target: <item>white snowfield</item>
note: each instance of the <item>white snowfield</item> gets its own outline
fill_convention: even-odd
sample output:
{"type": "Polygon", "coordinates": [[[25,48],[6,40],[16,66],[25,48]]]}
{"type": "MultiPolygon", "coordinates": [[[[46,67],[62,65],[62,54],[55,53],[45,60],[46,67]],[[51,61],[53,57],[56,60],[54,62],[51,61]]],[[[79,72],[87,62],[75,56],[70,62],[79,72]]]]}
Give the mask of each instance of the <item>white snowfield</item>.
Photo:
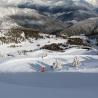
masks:
{"type": "Polygon", "coordinates": [[[31,72],[21,73],[17,72],[15,73],[0,73],[0,96],[3,98],[18,98],[33,98],[31,97],[38,98],[66,98],[64,97],[73,98],[97,98],[98,96],[98,74],[96,73],[29,73],[31,72]]]}
{"type": "Polygon", "coordinates": [[[49,51],[50,50],[39,49],[43,46],[47,44],[56,43],[60,43],[58,42],[64,43],[67,41],[64,39],[58,38],[58,40],[54,37],[56,36],[51,36],[51,38],[40,39],[36,40],[35,39],[31,39],[31,42],[27,41],[22,42],[18,44],[13,44],[15,43],[10,44],[6,44],[0,45],[0,72],[11,72],[15,73],[16,72],[40,72],[40,68],[41,66],[45,66],[45,71],[48,72],[52,72],[50,71],[57,72],[90,72],[97,73],[98,71],[98,53],[97,48],[93,48],[88,50],[89,49],[82,49],[75,47],[74,47],[67,49],[63,52],[49,51]],[[73,67],[73,62],[76,57],[78,58],[80,65],[79,63],[79,68],[73,67]],[[57,63],[58,67],[56,70],[52,70],[51,67],[54,64],[52,63],[57,63]],[[14,46],[16,47],[11,47],[14,46]]]}
{"type": "MultiPolygon", "coordinates": [[[[73,48],[67,49],[63,52],[56,52],[45,50],[40,50],[41,47],[47,44],[56,43],[66,43],[66,40],[64,39],[52,37],[53,38],[41,39],[36,40],[31,38],[30,42],[26,40],[25,41],[18,44],[10,43],[12,44],[5,44],[0,41],[0,98],[98,98],[98,50],[96,49],[89,49],[91,50],[84,49],[80,49],[75,47],[73,48]],[[79,62],[80,63],[78,67],[76,66],[73,67],[73,62],[76,57],[78,58],[79,62]],[[59,66],[59,68],[55,69],[51,69],[52,64],[56,62],[59,66]],[[41,71],[41,67],[44,66],[46,71],[42,72],[41,71]]],[[[33,4],[49,6],[56,6],[60,5],[61,6],[65,6],[64,0],[61,1],[57,0],[5,0],[0,0],[0,27],[1,31],[0,33],[0,37],[3,37],[7,30],[11,28],[17,27],[19,26],[10,16],[16,15],[33,16],[34,18],[34,14],[36,18],[39,19],[42,17],[37,11],[29,9],[24,8],[24,9],[16,7],[19,6],[17,5],[24,4],[30,2],[34,3],[33,4]]],[[[25,20],[27,21],[22,21],[22,23],[26,22],[35,23],[41,24],[45,22],[41,21],[37,21],[31,20],[33,21],[25,20]]],[[[95,0],[93,0],[93,5],[94,4],[96,3],[95,0]]],[[[92,4],[92,0],[85,0],[91,2],[92,4]]],[[[74,1],[78,1],[80,0],[76,0],[74,1]]]]}
{"type": "MultiPolygon", "coordinates": [[[[3,98],[33,98],[31,97],[38,98],[66,98],[64,97],[71,98],[98,98],[98,56],[96,55],[94,55],[98,52],[94,50],[89,50],[73,48],[70,49],[65,51],[66,52],[54,52],[46,50],[39,50],[29,53],[28,53],[25,55],[19,55],[14,51],[17,51],[19,47],[13,48],[7,48],[6,45],[3,45],[1,50],[4,54],[9,53],[10,55],[9,57],[5,56],[2,56],[0,60],[0,97],[3,98]],[[51,70],[50,67],[55,61],[56,60],[58,60],[59,64],[61,64],[64,66],[60,69],[56,70],[51,70]],[[77,68],[72,67],[72,64],[74,57],[78,57],[80,61],[80,66],[81,67],[77,68]],[[40,66],[42,66],[42,65],[46,66],[46,71],[44,72],[40,72],[40,66]],[[11,51],[12,53],[14,55],[11,55],[11,51]],[[6,51],[3,50],[6,49],[6,51]]],[[[30,47],[28,47],[26,48],[26,44],[25,43],[25,48],[23,47],[20,48],[22,49],[27,49],[28,50],[32,48],[30,47]]]]}
{"type": "Polygon", "coordinates": [[[98,98],[98,57],[97,53],[98,53],[97,49],[89,49],[91,50],[84,49],[80,49],[75,47],[73,48],[67,49],[63,52],[56,52],[42,49],[38,49],[41,47],[45,45],[45,44],[58,43],[60,42],[63,43],[67,41],[58,37],[58,41],[54,36],[53,38],[37,39],[39,40],[32,39],[31,42],[26,41],[19,44],[15,44],[13,43],[0,45],[0,98],[50,98],[66,98],[64,97],[71,98],[98,98]],[[78,58],[80,62],[80,66],[77,68],[72,66],[73,61],[75,57],[79,57],[78,58]],[[56,60],[60,67],[58,69],[54,69],[54,70],[50,67],[56,60]],[[43,72],[40,71],[41,66],[45,66],[45,71],[43,72]],[[17,47],[10,47],[14,45],[17,47]],[[24,51],[28,51],[26,53],[22,52],[24,51]],[[39,44],[41,45],[39,47],[38,43],[39,44]]]}
{"type": "Polygon", "coordinates": [[[59,69],[55,70],[54,71],[55,72],[79,72],[90,73],[88,72],[93,73],[98,73],[98,56],[86,55],[85,56],[81,55],[65,55],[67,56],[63,55],[58,55],[54,54],[56,55],[50,55],[46,57],[42,58],[42,57],[33,58],[33,57],[24,58],[24,57],[9,59],[10,60],[1,61],[2,63],[0,65],[0,72],[6,72],[4,73],[9,72],[15,73],[18,72],[40,72],[40,68],[41,66],[45,66],[46,70],[46,72],[52,72],[53,70],[49,67],[57,60],[58,60],[59,67],[61,64],[61,67],[59,69]],[[72,68],[72,64],[74,57],[78,57],[80,60],[80,67],[78,69],[73,67],[72,68]]]}
{"type": "MultiPolygon", "coordinates": [[[[5,45],[1,45],[2,48],[0,48],[2,52],[0,53],[3,53],[0,59],[0,94],[1,98],[33,98],[31,97],[38,98],[66,98],[64,97],[73,98],[97,98],[98,96],[98,56],[96,55],[94,55],[98,52],[94,50],[89,50],[73,48],[70,49],[65,51],[66,52],[56,52],[45,50],[39,50],[33,51],[35,52],[28,53],[25,55],[22,54],[22,55],[17,54],[16,52],[20,50],[29,50],[33,48],[35,50],[35,48],[37,49],[39,47],[37,47],[34,48],[30,44],[23,44],[22,42],[23,47],[10,48],[5,45]],[[61,64],[64,66],[60,69],[56,70],[51,70],[50,66],[56,61],[54,60],[58,60],[59,64],[61,64]],[[77,56],[79,59],[81,64],[79,68],[78,69],[73,67],[72,66],[73,58],[77,56]],[[46,66],[46,71],[44,72],[40,72],[40,66],[42,66],[42,65],[46,66]],[[5,55],[7,54],[8,52],[10,56],[5,55]],[[87,52],[87,56],[86,54],[87,52]],[[4,53],[4,57],[3,55],[4,53]]],[[[43,40],[41,44],[44,45],[45,42],[43,40]]]]}

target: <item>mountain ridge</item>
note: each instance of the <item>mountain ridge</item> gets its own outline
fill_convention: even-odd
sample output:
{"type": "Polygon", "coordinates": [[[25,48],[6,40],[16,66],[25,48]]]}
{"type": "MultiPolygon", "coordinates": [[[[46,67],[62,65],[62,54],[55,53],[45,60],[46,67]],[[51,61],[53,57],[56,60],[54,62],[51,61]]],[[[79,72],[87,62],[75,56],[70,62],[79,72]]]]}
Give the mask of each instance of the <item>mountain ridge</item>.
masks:
{"type": "Polygon", "coordinates": [[[78,23],[78,22],[85,21],[90,18],[93,18],[98,17],[98,14],[96,10],[94,9],[97,7],[95,7],[90,3],[86,1],[76,0],[53,0],[55,1],[49,0],[38,0],[40,1],[32,0],[1,0],[0,4],[2,4],[2,6],[0,8],[0,28],[3,29],[10,28],[8,29],[14,28],[19,26],[20,27],[30,28],[38,30],[42,32],[46,32],[50,33],[58,31],[62,31],[71,26],[78,23]],[[13,25],[14,24],[16,25],[13,25]]]}

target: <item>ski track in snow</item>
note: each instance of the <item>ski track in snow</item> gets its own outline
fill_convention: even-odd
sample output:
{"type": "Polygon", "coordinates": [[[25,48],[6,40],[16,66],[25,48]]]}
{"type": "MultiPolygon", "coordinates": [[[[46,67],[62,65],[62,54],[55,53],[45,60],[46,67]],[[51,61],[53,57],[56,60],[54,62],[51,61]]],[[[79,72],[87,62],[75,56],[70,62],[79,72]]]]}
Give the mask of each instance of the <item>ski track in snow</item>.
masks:
{"type": "Polygon", "coordinates": [[[46,67],[48,71],[45,72],[51,71],[49,67],[49,66],[53,64],[53,61],[54,63],[56,59],[58,59],[60,64],[63,64],[65,67],[57,71],[55,69],[54,72],[76,72],[74,71],[79,72],[94,72],[92,73],[97,72],[98,74],[98,56],[86,55],[61,55],[62,56],[58,55],[49,55],[43,58],[41,57],[31,57],[25,58],[27,57],[23,58],[25,57],[21,58],[23,57],[19,58],[15,58],[4,61],[0,64],[0,71],[3,72],[1,71],[6,72],[6,71],[9,72],[19,72],[17,71],[22,72],[22,71],[25,72],[30,72],[28,71],[33,72],[33,71],[35,72],[40,69],[38,68],[42,65],[46,66],[46,67]],[[78,57],[79,58],[81,63],[81,67],[78,69],[73,68],[71,67],[74,57],[78,57]]]}

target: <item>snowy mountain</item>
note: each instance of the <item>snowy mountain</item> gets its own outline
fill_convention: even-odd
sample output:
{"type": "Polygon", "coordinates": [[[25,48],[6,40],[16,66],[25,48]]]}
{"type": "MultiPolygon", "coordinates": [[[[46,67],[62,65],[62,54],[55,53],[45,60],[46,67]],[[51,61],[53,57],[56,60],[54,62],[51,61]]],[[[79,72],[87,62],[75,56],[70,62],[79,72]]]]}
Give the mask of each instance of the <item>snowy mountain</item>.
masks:
{"type": "Polygon", "coordinates": [[[1,5],[2,3],[5,4],[17,4],[21,3],[32,2],[36,4],[45,5],[50,5],[54,3],[52,2],[56,3],[55,2],[57,3],[55,5],[59,4],[59,5],[64,3],[64,2],[68,3],[66,2],[76,2],[85,1],[91,4],[96,5],[97,4],[97,0],[53,0],[55,1],[51,0],[38,0],[40,1],[32,0],[1,0],[1,5]]]}
{"type": "Polygon", "coordinates": [[[71,21],[75,20],[76,21],[80,21],[93,17],[97,17],[97,14],[94,10],[93,12],[94,7],[91,3],[91,1],[85,2],[87,1],[79,0],[37,0],[39,1],[33,0],[1,0],[0,3],[1,7],[0,5],[0,25],[1,23],[0,28],[2,29],[7,28],[5,29],[16,27],[22,27],[36,29],[43,32],[52,32],[60,30],[62,30],[68,25],[67,22],[67,21],[71,21]],[[6,23],[4,22],[7,21],[6,23]],[[4,26],[5,24],[5,28],[4,26]]]}
{"type": "Polygon", "coordinates": [[[97,0],[0,0],[0,98],[58,98],[98,98],[98,15],[97,0]]]}
{"type": "Polygon", "coordinates": [[[81,21],[73,25],[68,28],[64,28],[66,29],[62,32],[68,32],[65,34],[72,35],[77,35],[81,34],[90,35],[94,35],[98,34],[98,17],[96,18],[90,18],[83,21],[81,21]]]}
{"type": "Polygon", "coordinates": [[[94,5],[95,6],[97,6],[98,4],[98,0],[85,0],[88,2],[94,5]]]}

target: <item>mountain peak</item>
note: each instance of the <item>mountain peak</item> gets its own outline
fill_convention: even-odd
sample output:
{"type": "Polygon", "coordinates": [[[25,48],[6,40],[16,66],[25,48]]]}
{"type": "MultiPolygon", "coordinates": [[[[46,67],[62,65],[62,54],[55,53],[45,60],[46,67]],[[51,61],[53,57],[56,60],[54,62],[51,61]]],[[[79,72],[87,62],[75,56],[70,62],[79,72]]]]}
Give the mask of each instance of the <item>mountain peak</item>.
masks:
{"type": "Polygon", "coordinates": [[[93,5],[97,6],[98,5],[98,1],[96,0],[86,0],[87,2],[93,5]]]}

